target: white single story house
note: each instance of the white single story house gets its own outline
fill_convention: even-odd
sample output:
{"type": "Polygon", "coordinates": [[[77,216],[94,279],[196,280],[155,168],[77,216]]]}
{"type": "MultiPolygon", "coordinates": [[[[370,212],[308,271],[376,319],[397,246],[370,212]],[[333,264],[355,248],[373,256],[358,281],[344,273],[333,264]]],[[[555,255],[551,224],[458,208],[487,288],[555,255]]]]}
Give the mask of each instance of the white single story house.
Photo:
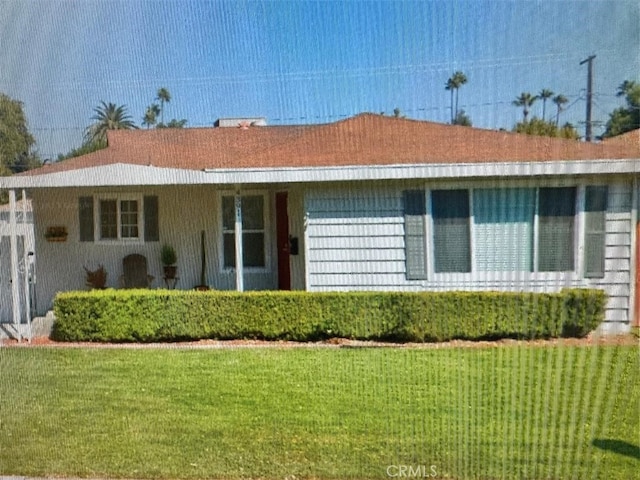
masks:
{"type": "MultiPolygon", "coordinates": [[[[331,124],[300,126],[258,126],[241,121],[238,127],[109,131],[108,148],[0,180],[0,188],[9,190],[12,206],[24,191],[33,201],[38,276],[35,288],[37,315],[49,310],[57,292],[85,288],[85,267],[92,269],[103,264],[108,274],[108,286],[119,288],[123,257],[133,253],[146,256],[153,289],[166,287],[159,253],[165,243],[177,250],[178,289],[191,289],[201,283],[201,231],[205,236],[206,284],[217,290],[291,289],[313,291],[358,290],[382,291],[485,290],[553,292],[568,286],[603,288],[609,296],[605,323],[599,328],[606,332],[626,332],[639,321],[638,215],[640,168],[640,142],[638,131],[605,142],[591,143],[364,114],[331,124]],[[54,241],[52,232],[66,232],[54,241]]],[[[12,283],[13,319],[20,320],[20,282],[12,283]]],[[[17,278],[17,250],[11,259],[10,269],[17,278]]]]}

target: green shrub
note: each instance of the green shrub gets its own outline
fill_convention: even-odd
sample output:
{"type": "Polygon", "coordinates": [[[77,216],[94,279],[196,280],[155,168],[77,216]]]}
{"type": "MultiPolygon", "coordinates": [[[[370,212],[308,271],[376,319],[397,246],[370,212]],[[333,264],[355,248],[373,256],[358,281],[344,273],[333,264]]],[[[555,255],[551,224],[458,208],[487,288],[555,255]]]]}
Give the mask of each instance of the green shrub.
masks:
{"type": "Polygon", "coordinates": [[[603,320],[606,297],[602,291],[572,289],[553,294],[490,292],[345,292],[323,293],[293,292],[250,292],[244,293],[212,291],[205,292],[156,290],[111,290],[60,293],[55,299],[54,308],[56,318],[52,338],[64,341],[132,342],[173,341],[207,339],[251,339],[313,341],[334,337],[405,342],[429,342],[455,339],[542,338],[565,336],[584,336],[603,320]]]}

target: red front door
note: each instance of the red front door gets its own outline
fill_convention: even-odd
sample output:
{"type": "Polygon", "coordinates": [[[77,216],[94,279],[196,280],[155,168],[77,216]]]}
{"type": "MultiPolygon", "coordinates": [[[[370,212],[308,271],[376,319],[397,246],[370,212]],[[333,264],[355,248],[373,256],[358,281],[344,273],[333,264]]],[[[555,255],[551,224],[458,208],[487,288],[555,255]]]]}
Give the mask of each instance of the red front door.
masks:
{"type": "Polygon", "coordinates": [[[288,197],[287,192],[276,193],[276,233],[278,269],[278,286],[279,290],[291,290],[290,260],[289,228],[288,209],[288,197]]]}

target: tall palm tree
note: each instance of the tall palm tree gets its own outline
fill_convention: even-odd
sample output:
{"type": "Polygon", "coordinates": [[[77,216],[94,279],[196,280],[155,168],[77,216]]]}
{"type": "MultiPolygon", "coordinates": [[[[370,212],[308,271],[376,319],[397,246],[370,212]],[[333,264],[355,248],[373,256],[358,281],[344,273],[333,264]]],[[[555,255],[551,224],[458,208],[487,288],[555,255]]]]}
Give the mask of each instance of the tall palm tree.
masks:
{"type": "Polygon", "coordinates": [[[559,116],[565,104],[568,103],[568,99],[563,95],[559,94],[552,98],[553,103],[557,106],[555,123],[556,127],[558,126],[559,122],[559,116]]]}
{"type": "Polygon", "coordinates": [[[528,118],[529,109],[537,99],[539,97],[532,95],[528,92],[522,92],[518,98],[511,103],[515,106],[519,107],[523,107],[523,121],[526,122],[528,118]]]}
{"type": "Polygon", "coordinates": [[[456,71],[448,80],[445,85],[445,89],[451,91],[451,108],[452,116],[451,123],[454,124],[458,114],[458,99],[459,89],[462,85],[466,84],[468,80],[465,74],[461,71],[456,71]],[[455,110],[453,107],[453,94],[455,90],[455,110]]]}
{"type": "Polygon", "coordinates": [[[449,123],[453,124],[455,116],[454,113],[454,92],[457,88],[454,83],[453,78],[449,78],[446,83],[445,85],[445,89],[451,92],[450,106],[451,116],[451,122],[449,123]]]}
{"type": "Polygon", "coordinates": [[[538,96],[542,101],[542,120],[546,121],[546,101],[554,96],[554,92],[549,89],[543,88],[538,95],[538,96]]]}
{"type": "Polygon", "coordinates": [[[171,99],[170,93],[167,88],[161,87],[157,92],[156,100],[160,101],[160,109],[161,123],[164,123],[164,109],[165,103],[169,103],[171,99]]]}
{"type": "Polygon", "coordinates": [[[459,89],[462,85],[466,84],[468,80],[465,74],[461,71],[456,71],[453,76],[454,83],[456,84],[456,95],[455,116],[457,117],[459,109],[458,106],[458,99],[459,89]]]}
{"type": "Polygon", "coordinates": [[[96,121],[85,130],[85,141],[89,143],[106,141],[106,133],[108,130],[129,129],[138,129],[128,112],[125,105],[118,106],[113,103],[107,103],[102,101],[100,106],[94,108],[94,116],[90,119],[96,121]]]}

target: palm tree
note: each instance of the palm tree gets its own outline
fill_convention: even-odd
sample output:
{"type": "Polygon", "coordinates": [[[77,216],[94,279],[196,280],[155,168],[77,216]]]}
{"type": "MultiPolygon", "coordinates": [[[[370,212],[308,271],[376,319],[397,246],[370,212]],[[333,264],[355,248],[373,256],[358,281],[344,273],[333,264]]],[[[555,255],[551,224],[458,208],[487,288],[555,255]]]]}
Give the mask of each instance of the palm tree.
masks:
{"type": "Polygon", "coordinates": [[[161,123],[164,123],[164,109],[165,103],[169,103],[171,99],[170,93],[167,88],[161,87],[157,92],[156,100],[160,101],[160,107],[161,123]]]}
{"type": "Polygon", "coordinates": [[[160,113],[160,108],[157,104],[153,103],[152,105],[148,106],[142,121],[142,125],[143,125],[149,128],[157,123],[157,117],[160,113]]]}
{"type": "Polygon", "coordinates": [[[458,113],[458,97],[459,89],[462,85],[466,84],[468,80],[465,74],[461,71],[456,71],[448,80],[445,85],[445,89],[451,91],[451,110],[452,114],[451,123],[454,123],[458,113]],[[453,93],[455,89],[455,111],[453,105],[453,93]]]}
{"type": "Polygon", "coordinates": [[[532,95],[528,92],[522,92],[518,98],[511,103],[515,106],[519,107],[523,107],[523,121],[526,122],[529,113],[529,109],[537,99],[539,97],[532,95]]]}
{"type": "Polygon", "coordinates": [[[456,87],[452,78],[448,78],[446,85],[445,83],[445,89],[451,92],[450,106],[451,116],[451,124],[453,124],[455,116],[454,113],[454,90],[458,87],[456,87]]]}
{"type": "Polygon", "coordinates": [[[101,100],[101,105],[93,109],[95,113],[91,120],[96,121],[85,130],[85,140],[87,143],[100,142],[106,142],[106,133],[108,130],[129,129],[137,129],[137,127],[128,113],[125,105],[118,106],[113,103],[107,103],[101,100]]]}
{"type": "Polygon", "coordinates": [[[565,104],[568,103],[568,99],[563,95],[559,94],[552,98],[553,103],[555,104],[557,108],[555,124],[557,128],[559,122],[559,116],[565,104]]]}
{"type": "Polygon", "coordinates": [[[542,119],[546,121],[546,101],[554,96],[554,92],[548,89],[544,88],[539,92],[538,96],[542,101],[542,119]]]}

